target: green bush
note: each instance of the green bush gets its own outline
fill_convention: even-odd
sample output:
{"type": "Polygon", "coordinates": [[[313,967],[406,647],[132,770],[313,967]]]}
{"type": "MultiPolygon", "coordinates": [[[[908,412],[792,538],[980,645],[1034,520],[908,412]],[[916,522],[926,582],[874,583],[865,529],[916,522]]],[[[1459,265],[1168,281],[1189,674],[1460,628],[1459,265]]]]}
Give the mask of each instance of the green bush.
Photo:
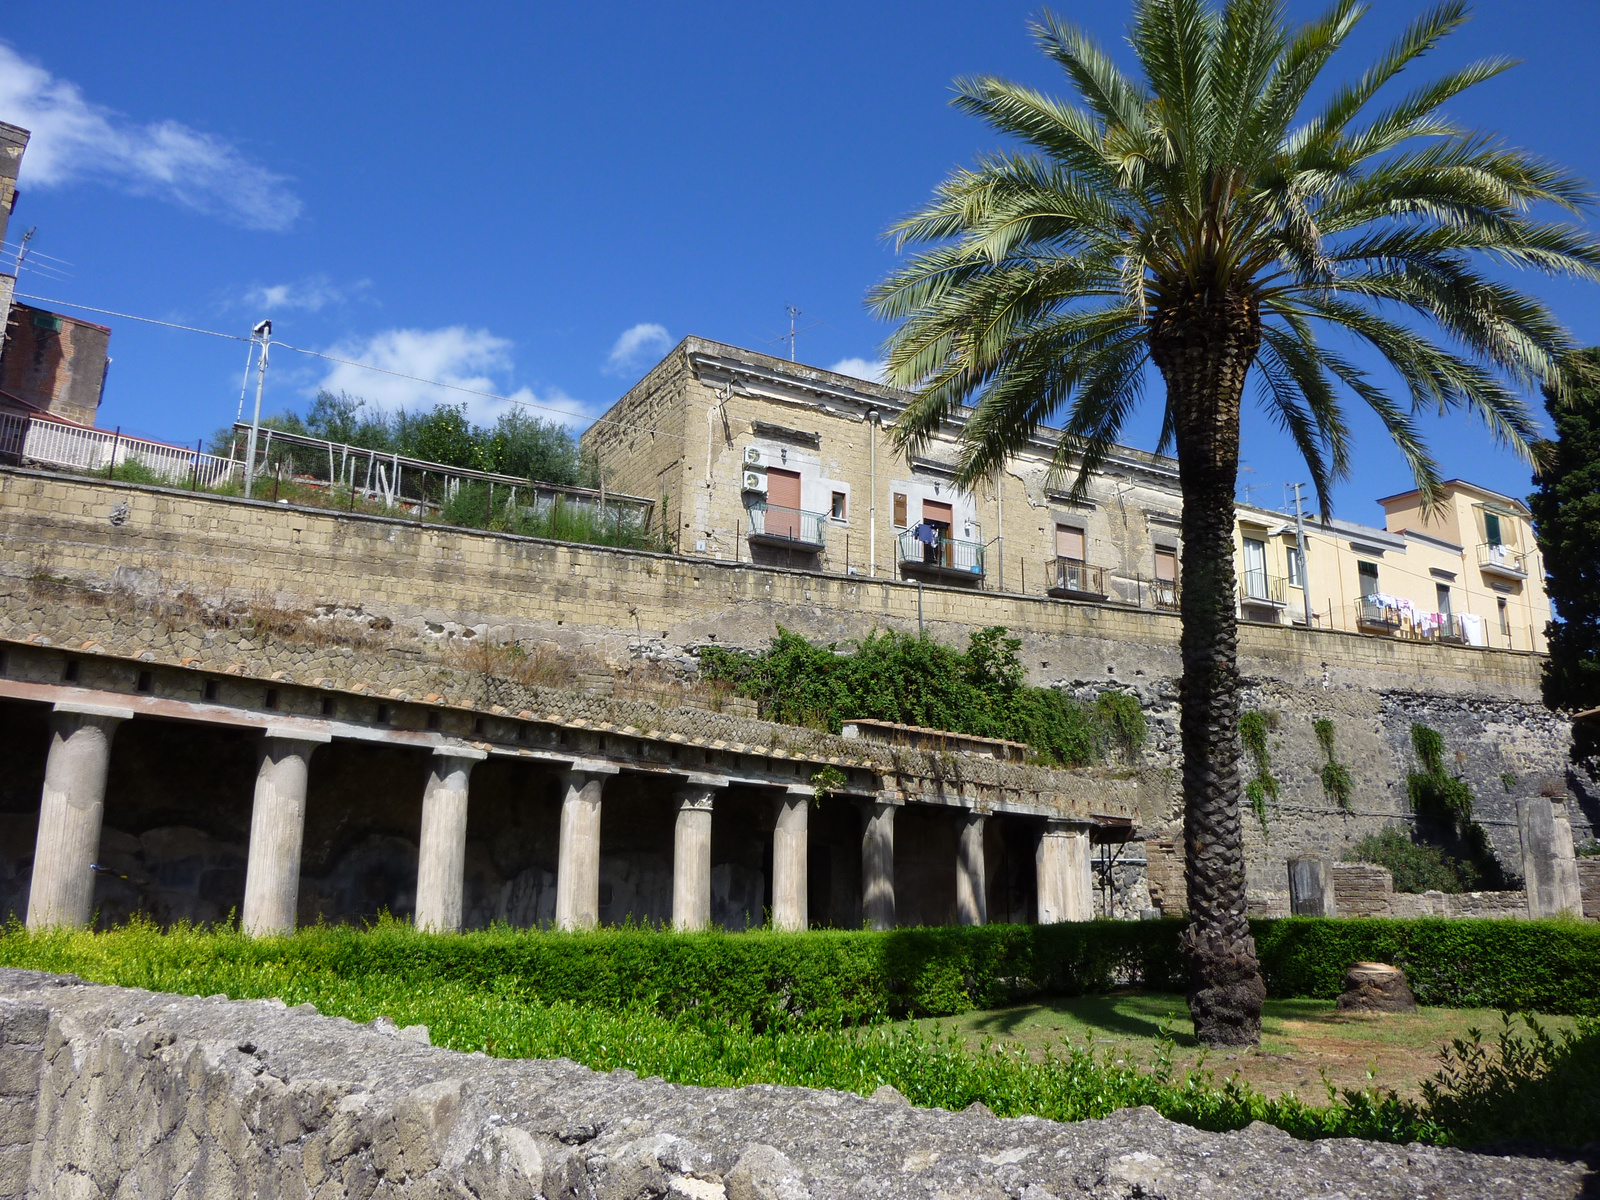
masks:
{"type": "Polygon", "coordinates": [[[1355,961],[1381,961],[1401,966],[1420,1005],[1464,1008],[1493,1008],[1542,1013],[1600,1016],[1600,999],[1593,982],[1600,977],[1600,925],[1578,920],[1506,920],[1427,918],[1414,920],[1289,918],[1251,922],[1264,975],[1270,995],[1333,998],[1342,991],[1344,969],[1355,961]]]}
{"type": "Polygon", "coordinates": [[[730,682],[738,693],[757,700],[764,719],[838,732],[846,719],[872,719],[1026,743],[1043,762],[1077,767],[1102,761],[1111,751],[1135,762],[1145,739],[1145,718],[1135,696],[1109,690],[1088,705],[1058,689],[1029,687],[1018,654],[1021,642],[995,626],[972,634],[965,652],[925,637],[876,630],[843,654],[836,645],[818,646],[780,626],[769,647],[756,655],[715,646],[701,648],[700,669],[705,678],[730,682]]]}
{"type": "Polygon", "coordinates": [[[1449,893],[1459,893],[1471,890],[1480,880],[1475,864],[1448,855],[1440,848],[1414,842],[1404,831],[1391,826],[1361,839],[1345,856],[1345,861],[1371,863],[1390,869],[1395,892],[1415,894],[1433,890],[1449,893]]]}

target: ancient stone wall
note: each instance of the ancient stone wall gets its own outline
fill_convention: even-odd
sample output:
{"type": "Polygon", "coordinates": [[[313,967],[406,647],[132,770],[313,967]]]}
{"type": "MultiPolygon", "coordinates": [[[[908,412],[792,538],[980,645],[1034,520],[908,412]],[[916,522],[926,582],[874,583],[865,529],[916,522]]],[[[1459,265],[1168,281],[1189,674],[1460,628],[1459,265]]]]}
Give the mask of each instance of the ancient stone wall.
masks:
{"type": "MultiPolygon", "coordinates": [[[[1030,680],[1089,697],[1110,686],[1137,694],[1151,723],[1145,763],[1159,770],[1176,766],[1177,619],[1171,613],[936,587],[549,542],[19,470],[0,470],[0,573],[20,583],[55,579],[155,599],[309,613],[335,629],[341,620],[416,636],[361,664],[377,671],[380,690],[427,656],[427,647],[517,643],[594,656],[614,673],[647,663],[667,672],[692,673],[701,644],[761,646],[780,624],[814,639],[843,643],[879,628],[917,631],[960,645],[976,629],[1003,624],[1019,637],[1030,680]]],[[[1519,873],[1513,809],[1519,796],[1565,792],[1575,839],[1591,837],[1600,808],[1587,777],[1567,772],[1568,723],[1538,705],[1538,656],[1243,623],[1239,640],[1246,705],[1270,713],[1272,768],[1282,787],[1261,821],[1247,814],[1246,845],[1252,900],[1263,913],[1286,903],[1285,860],[1298,854],[1337,859],[1364,834],[1412,820],[1404,788],[1413,720],[1439,728],[1456,768],[1474,789],[1479,816],[1509,872],[1519,873]],[[1318,717],[1334,721],[1336,753],[1355,778],[1347,809],[1336,805],[1321,788],[1323,755],[1312,728],[1318,717]]],[[[1149,848],[1151,895],[1168,907],[1182,907],[1181,868],[1162,858],[1176,853],[1179,811],[1176,787],[1145,793],[1140,826],[1155,843],[1149,848]]],[[[56,616],[49,602],[29,601],[27,623],[45,633],[56,616]]],[[[242,637],[231,650],[247,660],[261,649],[242,637]]]]}
{"type": "Polygon", "coordinates": [[[1387,868],[1365,863],[1332,863],[1337,915],[1341,917],[1379,917],[1410,918],[1425,917],[1526,918],[1530,915],[1525,891],[1473,892],[1450,894],[1434,891],[1416,894],[1394,892],[1392,874],[1387,868]]]}
{"type": "Polygon", "coordinates": [[[0,969],[0,1199],[129,1195],[470,1197],[479,1200],[590,1197],[594,1200],[826,1200],[849,1196],[1047,1200],[1202,1195],[1220,1200],[1317,1195],[1576,1198],[1585,1188],[1585,1166],[1552,1159],[1494,1158],[1416,1145],[1398,1148],[1340,1138],[1304,1144],[1265,1124],[1222,1135],[1176,1125],[1145,1108],[1068,1126],[1032,1117],[998,1120],[979,1105],[961,1113],[911,1107],[890,1087],[868,1098],[841,1092],[757,1085],[736,1090],[678,1086],[621,1070],[599,1075],[568,1060],[503,1060],[431,1047],[421,1025],[401,1030],[381,1016],[365,1027],[272,1000],[196,999],[82,984],[68,977],[0,969]]]}

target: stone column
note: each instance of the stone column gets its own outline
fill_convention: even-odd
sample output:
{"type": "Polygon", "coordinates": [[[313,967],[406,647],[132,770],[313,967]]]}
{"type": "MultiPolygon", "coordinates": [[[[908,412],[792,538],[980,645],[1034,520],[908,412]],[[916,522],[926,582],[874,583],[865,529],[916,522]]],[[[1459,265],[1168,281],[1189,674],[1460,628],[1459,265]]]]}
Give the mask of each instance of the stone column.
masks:
{"type": "Polygon", "coordinates": [[[984,851],[984,831],[987,815],[971,811],[961,814],[956,871],[956,914],[958,923],[964,925],[981,925],[987,922],[986,897],[986,869],[984,851]]]}
{"type": "Polygon", "coordinates": [[[712,814],[717,793],[726,786],[725,781],[693,781],[673,792],[678,814],[675,827],[672,920],[674,929],[686,931],[703,930],[709,925],[711,916],[711,852],[712,814]]]}
{"type": "Polygon", "coordinates": [[[814,789],[804,785],[795,785],[776,800],[776,818],[773,836],[773,925],[777,930],[802,931],[808,928],[808,829],[809,807],[814,797],[814,789]]]}
{"type": "Polygon", "coordinates": [[[1326,860],[1307,857],[1298,857],[1287,860],[1291,916],[1337,917],[1333,873],[1330,865],[1326,860]]]}
{"type": "Polygon", "coordinates": [[[26,924],[30,930],[62,926],[84,926],[90,921],[93,905],[93,865],[99,848],[106,780],[112,739],[121,722],[134,716],[132,710],[57,703],[50,722],[50,737],[26,924]]]}
{"type": "Polygon", "coordinates": [[[415,922],[419,929],[441,932],[458,932],[462,925],[469,776],[475,763],[487,757],[487,752],[464,746],[436,748],[423,798],[419,851],[415,922]]]}
{"type": "Polygon", "coordinates": [[[582,764],[564,774],[565,795],[561,814],[555,921],[559,929],[584,929],[598,925],[601,799],[607,778],[618,773],[618,768],[609,764],[582,764]]]}
{"type": "Polygon", "coordinates": [[[863,804],[864,825],[862,847],[863,920],[874,931],[894,928],[896,916],[894,862],[894,829],[895,805],[886,802],[870,801],[863,804]]]}
{"type": "Polygon", "coordinates": [[[1094,914],[1092,894],[1089,828],[1085,823],[1050,819],[1041,838],[1036,856],[1038,922],[1042,924],[1091,920],[1094,914]]]}
{"type": "Polygon", "coordinates": [[[1570,824],[1563,805],[1559,811],[1549,798],[1538,797],[1517,801],[1517,815],[1529,916],[1534,919],[1565,913],[1582,916],[1582,901],[1570,824]]]}
{"type": "Polygon", "coordinates": [[[297,730],[290,733],[269,728],[260,751],[254,794],[241,927],[250,936],[268,936],[291,933],[296,926],[298,891],[302,850],[309,761],[317,745],[331,741],[328,734],[308,736],[297,730]]]}

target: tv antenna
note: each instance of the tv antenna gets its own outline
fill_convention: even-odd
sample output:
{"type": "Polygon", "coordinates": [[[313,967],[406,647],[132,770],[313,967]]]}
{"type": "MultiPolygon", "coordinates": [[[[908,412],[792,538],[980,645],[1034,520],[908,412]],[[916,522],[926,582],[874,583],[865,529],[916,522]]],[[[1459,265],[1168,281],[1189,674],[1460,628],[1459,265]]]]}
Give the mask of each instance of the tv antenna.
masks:
{"type": "Polygon", "coordinates": [[[789,332],[769,340],[769,344],[787,341],[789,345],[789,361],[796,362],[796,354],[795,350],[797,335],[822,326],[825,322],[817,321],[808,326],[797,328],[796,323],[802,312],[799,308],[790,304],[785,307],[789,318],[789,332]]]}
{"type": "Polygon", "coordinates": [[[37,225],[28,229],[21,238],[14,266],[13,275],[20,275],[22,265],[27,253],[28,244],[37,232],[37,225]]]}

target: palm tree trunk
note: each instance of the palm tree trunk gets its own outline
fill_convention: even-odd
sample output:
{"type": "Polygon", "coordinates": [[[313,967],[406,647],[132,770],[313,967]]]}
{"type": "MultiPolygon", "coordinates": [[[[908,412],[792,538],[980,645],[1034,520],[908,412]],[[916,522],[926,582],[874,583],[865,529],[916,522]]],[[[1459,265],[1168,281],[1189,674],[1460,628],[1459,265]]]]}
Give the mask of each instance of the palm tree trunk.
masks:
{"type": "Polygon", "coordinates": [[[1182,495],[1181,641],[1182,671],[1180,723],[1185,810],[1185,869],[1191,922],[1181,942],[1189,979],[1188,1001],[1198,1040],[1208,1047],[1259,1043],[1264,986],[1247,920],[1240,801],[1238,722],[1239,717],[1233,528],[1240,439],[1240,403],[1245,379],[1260,342],[1260,318],[1253,299],[1202,294],[1154,314],[1150,339],[1152,357],[1165,379],[1177,446],[1182,495]]]}

